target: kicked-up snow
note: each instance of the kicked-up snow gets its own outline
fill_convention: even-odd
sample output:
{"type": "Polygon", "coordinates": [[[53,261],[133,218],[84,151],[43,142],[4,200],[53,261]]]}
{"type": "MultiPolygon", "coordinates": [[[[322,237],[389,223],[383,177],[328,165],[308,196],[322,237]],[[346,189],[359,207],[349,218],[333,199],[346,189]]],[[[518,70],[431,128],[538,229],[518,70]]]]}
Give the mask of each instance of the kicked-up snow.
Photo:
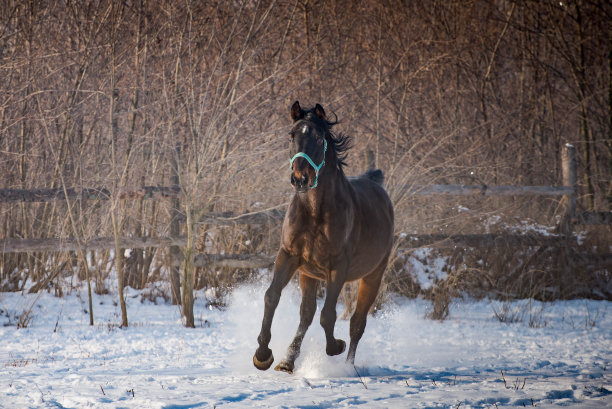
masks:
{"type": "MultiPolygon", "coordinates": [[[[207,307],[201,292],[195,303],[196,329],[184,328],[178,307],[163,303],[141,302],[141,294],[130,289],[127,299],[130,328],[120,330],[120,310],[111,296],[94,296],[95,326],[90,327],[85,292],[59,298],[46,294],[0,293],[0,389],[0,408],[341,408],[348,407],[391,408],[612,407],[612,311],[610,302],[578,300],[543,304],[523,301],[510,304],[487,301],[454,301],[449,319],[441,323],[423,318],[430,303],[420,300],[394,299],[370,319],[357,352],[356,367],[345,365],[343,356],[329,357],[325,354],[323,330],[318,323],[319,313],[307,334],[293,376],[271,370],[260,372],[251,365],[263,311],[263,286],[248,286],[235,290],[225,311],[207,307]],[[17,329],[19,317],[32,306],[26,328],[17,329]],[[495,312],[510,322],[501,323],[495,312]]],[[[291,284],[284,292],[274,320],[271,347],[277,362],[281,359],[297,327],[300,295],[291,284]]],[[[348,321],[337,321],[336,336],[348,340],[348,321]]]]}

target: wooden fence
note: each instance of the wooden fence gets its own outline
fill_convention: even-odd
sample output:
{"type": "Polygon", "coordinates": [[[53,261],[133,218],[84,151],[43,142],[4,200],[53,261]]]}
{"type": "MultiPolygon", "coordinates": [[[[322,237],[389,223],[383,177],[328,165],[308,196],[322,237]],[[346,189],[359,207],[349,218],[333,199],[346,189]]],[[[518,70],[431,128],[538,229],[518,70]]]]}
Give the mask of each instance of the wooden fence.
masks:
{"type": "MultiPolygon", "coordinates": [[[[405,186],[401,193],[415,195],[460,195],[505,196],[528,195],[563,196],[564,216],[559,228],[559,236],[469,234],[448,236],[431,234],[407,235],[406,242],[417,246],[432,245],[453,247],[459,245],[472,247],[521,244],[546,245],[555,245],[570,237],[572,224],[612,224],[612,212],[576,214],[576,163],[574,146],[566,145],[562,156],[563,186],[510,186],[454,185],[405,186]]],[[[106,189],[75,188],[31,189],[0,189],[0,202],[41,202],[71,200],[109,200],[115,198],[122,200],[160,200],[172,197],[174,211],[170,231],[171,235],[167,237],[124,237],[119,239],[119,248],[132,248],[171,247],[173,269],[182,263],[182,255],[175,249],[186,246],[187,237],[178,236],[179,224],[186,219],[176,210],[181,192],[178,186],[164,187],[145,186],[137,189],[121,189],[114,194],[106,189]]],[[[115,240],[111,237],[99,237],[80,241],[70,238],[0,238],[0,253],[51,252],[104,249],[115,249],[115,240]]],[[[245,268],[259,268],[271,266],[275,256],[256,254],[200,254],[195,257],[195,266],[211,266],[245,268]]],[[[228,225],[243,224],[258,225],[277,222],[283,218],[285,212],[278,210],[236,215],[230,212],[204,214],[198,222],[214,225],[228,225]]]]}

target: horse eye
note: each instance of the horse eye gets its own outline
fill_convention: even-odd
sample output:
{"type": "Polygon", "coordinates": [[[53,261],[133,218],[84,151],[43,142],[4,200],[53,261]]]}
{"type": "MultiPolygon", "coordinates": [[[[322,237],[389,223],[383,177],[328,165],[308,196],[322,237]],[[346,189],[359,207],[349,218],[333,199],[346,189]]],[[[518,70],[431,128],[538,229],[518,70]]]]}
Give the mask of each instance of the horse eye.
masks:
{"type": "Polygon", "coordinates": [[[318,138],[317,140],[317,144],[320,146],[323,145],[324,138],[318,138]]]}

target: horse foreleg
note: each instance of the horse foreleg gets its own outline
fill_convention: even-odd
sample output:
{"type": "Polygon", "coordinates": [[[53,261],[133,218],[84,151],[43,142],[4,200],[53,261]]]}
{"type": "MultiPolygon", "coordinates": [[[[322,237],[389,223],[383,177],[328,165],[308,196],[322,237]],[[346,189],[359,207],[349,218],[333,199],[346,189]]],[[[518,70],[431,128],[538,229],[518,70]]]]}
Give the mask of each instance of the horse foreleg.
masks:
{"type": "Polygon", "coordinates": [[[265,304],[261,330],[258,339],[259,346],[253,358],[253,362],[256,368],[262,370],[266,370],[270,367],[274,360],[272,353],[268,346],[271,338],[271,325],[276,308],[279,302],[282,289],[287,285],[297,268],[299,261],[299,257],[292,257],[282,249],[278,253],[275,262],[273,279],[271,284],[265,294],[264,302],[265,304]]]}
{"type": "Polygon", "coordinates": [[[337,271],[335,271],[327,282],[327,294],[321,314],[320,322],[325,332],[326,338],[326,353],[331,356],[341,354],[346,348],[346,344],[344,340],[334,338],[334,329],[337,316],[336,311],[336,304],[344,282],[344,276],[339,276],[337,271]]]}
{"type": "Polygon", "coordinates": [[[316,310],[316,302],[317,280],[309,277],[300,272],[299,282],[302,290],[302,299],[300,309],[300,322],[295,336],[291,344],[288,349],[286,357],[275,367],[275,370],[284,371],[289,373],[293,372],[295,361],[299,355],[303,339],[307,330],[312,323],[316,310]]]}
{"type": "Polygon", "coordinates": [[[387,259],[385,258],[384,262],[379,265],[374,271],[360,280],[359,285],[358,296],[355,311],[352,316],[350,322],[350,345],[346,361],[352,365],[354,362],[357,346],[364,332],[368,313],[377,296],[383,274],[387,264],[387,259]]]}

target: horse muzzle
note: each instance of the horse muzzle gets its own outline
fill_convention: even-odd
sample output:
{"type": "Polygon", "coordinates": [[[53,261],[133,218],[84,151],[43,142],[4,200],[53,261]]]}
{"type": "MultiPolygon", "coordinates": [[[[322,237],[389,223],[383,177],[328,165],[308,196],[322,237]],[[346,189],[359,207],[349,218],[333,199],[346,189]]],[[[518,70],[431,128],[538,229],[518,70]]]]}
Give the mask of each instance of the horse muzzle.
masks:
{"type": "Polygon", "coordinates": [[[293,172],[291,175],[291,181],[290,179],[291,184],[297,192],[302,193],[306,191],[310,188],[309,183],[309,178],[307,172],[293,172]]]}

